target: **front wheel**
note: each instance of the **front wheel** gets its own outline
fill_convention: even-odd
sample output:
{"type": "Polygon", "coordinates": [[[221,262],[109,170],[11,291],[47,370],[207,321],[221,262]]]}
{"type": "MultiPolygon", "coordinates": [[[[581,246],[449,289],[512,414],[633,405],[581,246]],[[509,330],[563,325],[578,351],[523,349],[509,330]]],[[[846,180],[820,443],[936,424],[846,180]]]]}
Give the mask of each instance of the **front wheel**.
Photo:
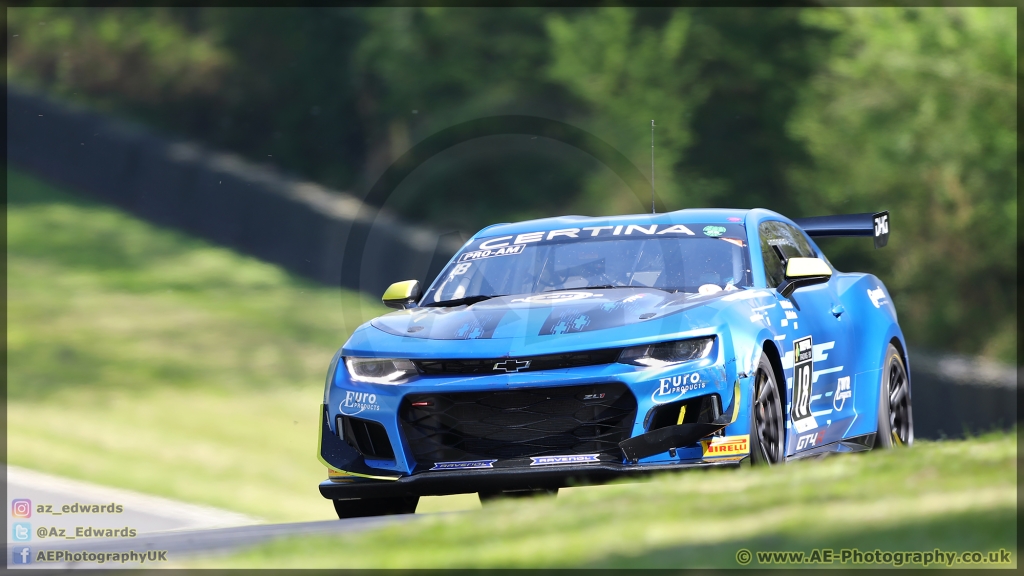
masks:
{"type": "Polygon", "coordinates": [[[339,519],[415,513],[419,498],[417,495],[409,497],[378,498],[356,499],[333,499],[335,509],[339,519]]]}
{"type": "Polygon", "coordinates": [[[753,396],[751,403],[750,434],[750,462],[755,465],[765,464],[774,465],[784,461],[785,441],[781,396],[774,371],[766,356],[762,354],[754,377],[753,396]]]}
{"type": "Polygon", "coordinates": [[[912,411],[909,379],[901,356],[893,344],[889,344],[884,365],[879,397],[877,430],[874,446],[885,448],[913,445],[912,411]]]}

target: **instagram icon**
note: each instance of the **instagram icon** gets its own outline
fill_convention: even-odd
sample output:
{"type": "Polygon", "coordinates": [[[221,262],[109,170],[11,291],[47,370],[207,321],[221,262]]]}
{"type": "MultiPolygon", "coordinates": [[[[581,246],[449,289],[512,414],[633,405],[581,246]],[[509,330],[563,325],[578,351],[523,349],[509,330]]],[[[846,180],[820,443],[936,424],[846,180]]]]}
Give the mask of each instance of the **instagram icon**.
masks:
{"type": "Polygon", "coordinates": [[[32,513],[31,500],[27,499],[14,499],[12,502],[12,516],[16,518],[30,518],[32,513]]]}

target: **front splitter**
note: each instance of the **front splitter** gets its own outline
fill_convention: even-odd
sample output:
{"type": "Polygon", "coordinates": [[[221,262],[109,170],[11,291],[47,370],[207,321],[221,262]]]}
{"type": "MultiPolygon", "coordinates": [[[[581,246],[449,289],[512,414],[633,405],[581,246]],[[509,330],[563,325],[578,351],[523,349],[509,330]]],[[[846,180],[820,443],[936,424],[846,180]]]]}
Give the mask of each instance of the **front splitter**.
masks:
{"type": "Polygon", "coordinates": [[[479,492],[490,492],[510,490],[551,489],[576,486],[599,484],[620,479],[639,479],[658,472],[698,468],[721,468],[740,467],[742,460],[731,459],[660,465],[627,465],[607,463],[579,465],[557,465],[534,467],[476,470],[438,471],[426,471],[392,480],[366,480],[349,482],[328,480],[319,485],[321,494],[327,499],[379,498],[410,496],[435,496],[479,492]]]}

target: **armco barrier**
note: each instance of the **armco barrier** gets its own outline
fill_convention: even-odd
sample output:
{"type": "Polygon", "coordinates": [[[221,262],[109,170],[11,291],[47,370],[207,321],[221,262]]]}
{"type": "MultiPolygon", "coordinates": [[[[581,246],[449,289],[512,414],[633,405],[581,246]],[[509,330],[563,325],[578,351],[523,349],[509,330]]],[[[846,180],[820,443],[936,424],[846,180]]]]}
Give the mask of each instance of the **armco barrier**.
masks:
{"type": "Polygon", "coordinates": [[[404,224],[384,213],[371,211],[371,220],[361,201],[354,196],[283,176],[271,169],[246,162],[237,156],[211,151],[193,143],[167,141],[141,127],[9,86],[7,92],[7,161],[38,176],[118,206],[152,222],[182,230],[282,266],[319,282],[380,294],[391,282],[410,278],[427,279],[428,266],[439,260],[446,261],[462,245],[458,237],[404,224]],[[343,245],[351,226],[372,227],[360,277],[341,273],[343,245]]]}
{"type": "Polygon", "coordinates": [[[915,435],[920,438],[959,438],[1013,426],[1017,420],[1017,391],[1018,369],[985,359],[945,354],[936,354],[911,348],[909,354],[915,435]]]}
{"type": "MultiPolygon", "coordinates": [[[[8,87],[8,161],[38,176],[119,206],[150,221],[177,228],[276,264],[319,282],[356,289],[378,296],[393,280],[432,278],[465,240],[457,233],[440,233],[407,225],[379,212],[373,222],[359,216],[364,204],[354,196],[288,178],[233,155],[210,151],[194,144],[167,141],[140,127],[8,87]],[[359,282],[340,270],[345,241],[351,226],[371,227],[359,282]]],[[[910,350],[915,431],[918,438],[958,437],[1011,426],[1016,422],[1017,369],[975,359],[910,350]]]]}

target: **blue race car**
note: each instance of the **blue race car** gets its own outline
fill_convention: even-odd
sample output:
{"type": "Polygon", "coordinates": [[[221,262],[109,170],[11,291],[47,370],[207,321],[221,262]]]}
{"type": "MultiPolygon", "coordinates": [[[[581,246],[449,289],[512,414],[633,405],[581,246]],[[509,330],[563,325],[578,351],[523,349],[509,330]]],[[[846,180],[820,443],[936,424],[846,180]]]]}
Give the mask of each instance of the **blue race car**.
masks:
{"type": "Polygon", "coordinates": [[[361,325],[331,361],[321,412],[320,459],[330,470],[319,491],[334,502],[339,518],[413,512],[420,496],[478,492],[482,498],[556,491],[561,487],[693,467],[738,466],[745,462],[773,465],[804,457],[913,443],[909,370],[904,339],[887,289],[871,274],[836,272],[811,236],[873,236],[876,248],[886,245],[888,234],[888,212],[791,220],[769,210],[694,210],[597,218],[571,216],[489,226],[469,240],[422,295],[417,281],[397,282],[385,292],[383,303],[398,310],[361,325]]]}

